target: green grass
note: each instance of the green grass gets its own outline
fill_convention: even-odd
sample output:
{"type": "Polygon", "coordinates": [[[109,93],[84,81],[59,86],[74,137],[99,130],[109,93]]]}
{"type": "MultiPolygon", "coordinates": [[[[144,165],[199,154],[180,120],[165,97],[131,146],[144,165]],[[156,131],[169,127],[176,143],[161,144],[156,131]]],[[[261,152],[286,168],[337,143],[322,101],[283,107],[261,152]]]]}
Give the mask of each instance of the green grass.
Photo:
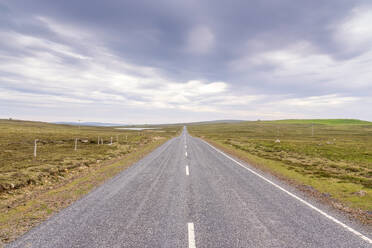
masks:
{"type": "Polygon", "coordinates": [[[127,154],[139,149],[144,145],[155,141],[158,139],[166,139],[174,135],[179,131],[179,127],[164,127],[160,130],[133,131],[127,130],[121,130],[111,127],[81,127],[66,125],[60,125],[38,122],[0,120],[0,192],[8,191],[14,189],[21,188],[31,184],[43,184],[45,180],[57,180],[69,173],[82,167],[88,167],[93,164],[97,163],[127,154]],[[37,146],[37,156],[35,160],[33,155],[35,139],[38,139],[37,146]],[[98,145],[98,136],[104,140],[104,145],[98,145]],[[76,152],[74,149],[75,138],[79,139],[76,152]],[[109,145],[111,141],[111,137],[113,137],[113,145],[109,145]]]}
{"type": "Polygon", "coordinates": [[[120,130],[112,127],[81,127],[65,125],[59,125],[36,122],[0,120],[0,240],[0,247],[2,242],[10,242],[57,211],[67,206],[87,193],[91,190],[137,161],[170,138],[180,134],[181,126],[161,126],[162,129],[141,131],[120,130]],[[34,139],[39,139],[38,146],[38,155],[36,159],[33,158],[33,145],[34,139]],[[103,145],[97,145],[98,136],[105,139],[103,145]],[[79,138],[78,149],[74,151],[74,144],[75,138],[79,138]],[[111,137],[113,137],[113,145],[109,145],[111,137]],[[81,140],[89,140],[85,143],[81,140]]]}
{"type": "Polygon", "coordinates": [[[354,120],[283,120],[281,121],[268,121],[246,122],[230,124],[200,125],[189,126],[188,129],[192,135],[198,136],[214,142],[232,151],[239,152],[240,156],[286,178],[294,180],[300,184],[304,184],[312,186],[320,192],[331,194],[333,198],[337,199],[352,207],[367,210],[372,210],[372,123],[354,120]],[[368,195],[363,197],[357,196],[353,193],[361,190],[366,191],[368,195]],[[312,125],[314,129],[314,137],[312,133],[312,125]]]}
{"type": "Polygon", "coordinates": [[[362,124],[370,125],[372,124],[371,122],[355,119],[285,119],[285,120],[265,121],[266,122],[278,123],[283,124],[314,124],[333,125],[351,125],[349,124],[364,125],[362,124]]]}
{"type": "Polygon", "coordinates": [[[7,243],[13,240],[24,233],[37,224],[46,219],[54,213],[68,206],[69,204],[78,199],[96,187],[137,161],[167,140],[165,139],[157,139],[155,142],[145,144],[142,148],[128,154],[122,159],[116,162],[108,162],[101,166],[96,165],[76,174],[71,174],[66,176],[66,180],[62,182],[50,182],[46,185],[30,185],[25,192],[16,192],[16,196],[10,195],[6,201],[11,207],[9,208],[1,204],[0,209],[0,248],[1,246],[1,241],[7,243]],[[17,197],[20,199],[12,199],[17,197]]]}

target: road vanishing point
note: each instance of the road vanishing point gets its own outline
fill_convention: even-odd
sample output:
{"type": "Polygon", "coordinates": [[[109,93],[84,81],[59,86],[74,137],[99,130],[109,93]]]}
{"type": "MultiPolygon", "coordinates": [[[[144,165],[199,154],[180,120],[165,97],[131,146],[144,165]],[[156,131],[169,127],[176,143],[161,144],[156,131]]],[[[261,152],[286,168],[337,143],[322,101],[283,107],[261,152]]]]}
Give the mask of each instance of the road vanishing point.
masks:
{"type": "Polygon", "coordinates": [[[7,247],[32,248],[93,247],[186,247],[190,248],[213,247],[316,247],[353,248],[372,247],[371,234],[358,225],[328,208],[307,198],[292,187],[250,166],[227,155],[200,139],[191,137],[185,128],[179,137],[171,139],[144,158],[60,212],[8,245],[7,247]]]}

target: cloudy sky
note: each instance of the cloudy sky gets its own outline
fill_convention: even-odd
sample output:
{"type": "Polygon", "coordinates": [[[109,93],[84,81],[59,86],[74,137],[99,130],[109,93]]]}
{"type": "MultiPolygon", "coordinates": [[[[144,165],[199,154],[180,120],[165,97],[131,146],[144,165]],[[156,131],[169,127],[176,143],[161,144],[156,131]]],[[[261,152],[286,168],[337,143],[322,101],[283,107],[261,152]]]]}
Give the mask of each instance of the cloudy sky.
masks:
{"type": "Polygon", "coordinates": [[[78,120],[126,123],[161,123],[224,119],[243,119],[247,120],[297,118],[358,118],[372,121],[372,2],[368,0],[261,0],[251,1],[159,0],[155,1],[95,0],[78,1],[72,0],[57,1],[43,0],[1,0],[0,5],[0,118],[10,118],[50,121],[74,121],[78,120]]]}

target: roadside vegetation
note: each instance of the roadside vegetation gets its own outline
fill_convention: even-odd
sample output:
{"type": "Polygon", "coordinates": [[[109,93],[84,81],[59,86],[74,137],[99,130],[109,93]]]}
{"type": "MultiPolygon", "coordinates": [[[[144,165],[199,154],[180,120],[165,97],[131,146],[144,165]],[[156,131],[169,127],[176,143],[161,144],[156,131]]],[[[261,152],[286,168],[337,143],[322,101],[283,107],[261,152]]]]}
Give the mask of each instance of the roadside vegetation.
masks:
{"type": "Polygon", "coordinates": [[[332,119],[330,120],[289,120],[244,122],[228,124],[198,125],[191,125],[187,128],[192,135],[200,137],[245,160],[260,168],[290,181],[306,191],[317,193],[331,201],[334,206],[345,211],[355,213],[362,216],[363,221],[371,223],[372,219],[372,123],[358,120],[340,119],[332,119]]]}
{"type": "Polygon", "coordinates": [[[117,127],[97,127],[60,125],[38,122],[0,120],[0,241],[8,242],[60,209],[65,207],[91,190],[141,158],[166,141],[180,133],[181,128],[176,126],[162,126],[157,129],[150,129],[141,131],[117,129],[117,127]],[[35,140],[37,140],[37,146],[36,157],[34,157],[34,150],[35,140]]]}

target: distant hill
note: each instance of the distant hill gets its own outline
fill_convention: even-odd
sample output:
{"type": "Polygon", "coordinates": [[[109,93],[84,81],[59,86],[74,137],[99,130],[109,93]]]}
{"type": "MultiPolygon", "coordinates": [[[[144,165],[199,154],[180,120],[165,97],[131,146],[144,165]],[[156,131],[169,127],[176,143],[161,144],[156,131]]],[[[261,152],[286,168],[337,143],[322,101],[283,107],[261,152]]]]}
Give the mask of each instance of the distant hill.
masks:
{"type": "Polygon", "coordinates": [[[244,122],[244,120],[211,120],[213,121],[208,121],[192,122],[174,123],[153,124],[145,124],[129,125],[127,126],[134,127],[155,127],[170,126],[189,125],[194,125],[213,124],[220,124],[235,123],[244,122]]]}
{"type": "Polygon", "coordinates": [[[100,126],[104,127],[117,126],[127,126],[126,124],[110,123],[92,122],[60,122],[53,122],[53,124],[59,124],[70,125],[74,125],[79,126],[77,125],[84,126],[100,126]]]}
{"type": "Polygon", "coordinates": [[[316,124],[335,125],[348,125],[352,124],[357,125],[372,124],[372,122],[365,121],[356,119],[288,119],[284,120],[278,120],[270,121],[268,122],[273,122],[285,124],[313,124],[311,123],[316,124]]]}
{"type": "Polygon", "coordinates": [[[211,121],[206,121],[196,122],[182,123],[178,123],[174,125],[195,125],[212,124],[220,124],[235,123],[244,122],[244,120],[213,120],[211,121]]]}

